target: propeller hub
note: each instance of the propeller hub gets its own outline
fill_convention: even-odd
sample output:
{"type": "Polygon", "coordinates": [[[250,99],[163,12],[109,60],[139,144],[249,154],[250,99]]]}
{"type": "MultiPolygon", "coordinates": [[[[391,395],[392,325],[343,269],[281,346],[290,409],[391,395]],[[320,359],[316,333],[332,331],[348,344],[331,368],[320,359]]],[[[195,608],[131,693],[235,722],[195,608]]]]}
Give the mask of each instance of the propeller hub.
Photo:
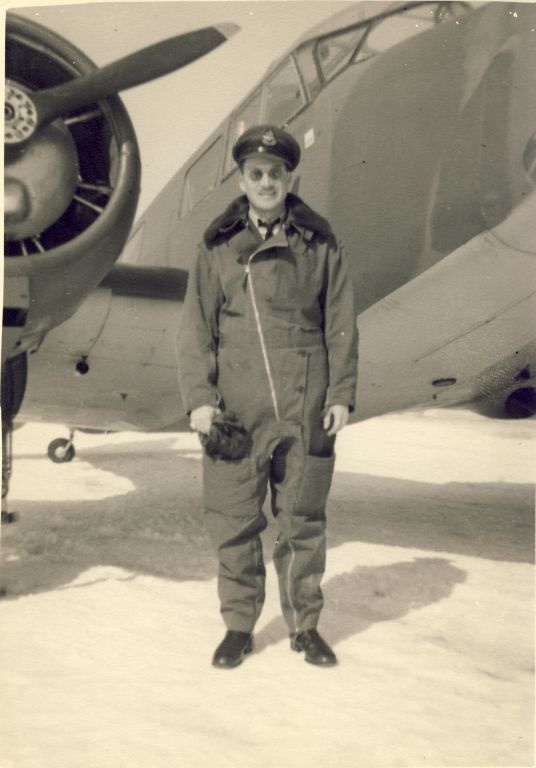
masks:
{"type": "Polygon", "coordinates": [[[78,183],[79,173],[79,163],[75,144],[70,133],[60,120],[42,128],[24,147],[14,154],[7,152],[4,173],[4,222],[5,236],[7,240],[21,240],[37,236],[58,220],[71,203],[78,183]]]}
{"type": "Polygon", "coordinates": [[[23,90],[7,80],[6,84],[5,107],[5,143],[9,145],[15,145],[27,140],[31,137],[35,130],[37,125],[37,110],[30,96],[23,90]]]}

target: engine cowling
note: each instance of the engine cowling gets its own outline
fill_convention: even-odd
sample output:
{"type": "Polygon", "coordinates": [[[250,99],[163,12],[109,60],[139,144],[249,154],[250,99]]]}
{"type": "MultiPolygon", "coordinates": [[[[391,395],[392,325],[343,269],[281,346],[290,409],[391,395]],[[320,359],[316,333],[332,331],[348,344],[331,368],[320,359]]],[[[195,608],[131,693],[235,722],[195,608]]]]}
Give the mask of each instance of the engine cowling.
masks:
{"type": "Polygon", "coordinates": [[[118,96],[112,96],[74,110],[54,120],[40,131],[38,136],[19,148],[12,139],[35,120],[30,108],[32,94],[70,81],[93,72],[96,68],[89,58],[63,38],[31,21],[8,13],[6,26],[5,183],[5,274],[3,361],[37,347],[47,331],[71,315],[84,297],[106,275],[121,252],[134,218],[140,187],[140,162],[135,134],[129,117],[118,96]]]}

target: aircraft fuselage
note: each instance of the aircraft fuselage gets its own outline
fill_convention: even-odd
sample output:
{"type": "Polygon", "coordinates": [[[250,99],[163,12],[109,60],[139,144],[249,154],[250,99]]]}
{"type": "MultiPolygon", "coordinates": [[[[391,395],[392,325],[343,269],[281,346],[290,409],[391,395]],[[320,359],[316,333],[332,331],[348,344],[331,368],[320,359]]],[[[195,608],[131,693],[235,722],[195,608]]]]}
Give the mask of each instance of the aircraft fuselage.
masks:
{"type": "MultiPolygon", "coordinates": [[[[172,179],[136,225],[120,261],[133,266],[173,270],[178,278],[190,269],[204,228],[238,192],[238,172],[228,160],[237,125],[280,119],[300,142],[303,159],[294,175],[292,189],[330,220],[347,253],[356,290],[361,341],[356,419],[415,405],[447,405],[490,396],[508,399],[522,374],[526,386],[533,386],[536,247],[533,222],[536,218],[536,173],[534,128],[536,124],[535,52],[531,30],[536,24],[534,6],[493,3],[442,23],[428,25],[423,8],[401,7],[367,26],[364,19],[339,35],[323,33],[305,40],[271,69],[264,80],[210,137],[172,179]],[[344,64],[350,39],[356,60],[344,64]],[[408,35],[408,18],[412,26],[430,27],[408,35]]],[[[181,315],[181,296],[129,292],[105,282],[69,321],[50,333],[30,365],[31,377],[21,417],[110,429],[178,429],[185,424],[177,381],[175,338],[181,315]],[[75,365],[82,357],[90,364],[87,375],[75,377],[75,365]]]]}

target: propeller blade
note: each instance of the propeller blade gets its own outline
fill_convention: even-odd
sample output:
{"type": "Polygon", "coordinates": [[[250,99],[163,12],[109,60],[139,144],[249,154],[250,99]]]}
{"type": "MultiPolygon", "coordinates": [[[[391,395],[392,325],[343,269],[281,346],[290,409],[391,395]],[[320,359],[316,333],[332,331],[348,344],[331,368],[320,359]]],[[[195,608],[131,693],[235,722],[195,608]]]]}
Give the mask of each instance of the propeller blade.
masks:
{"type": "Polygon", "coordinates": [[[127,89],[144,83],[174,71],[192,62],[213,50],[227,40],[240,29],[236,24],[226,23],[197,30],[165,40],[136,52],[80,78],[76,78],[56,87],[36,92],[31,95],[37,111],[37,129],[61,116],[127,89]]]}

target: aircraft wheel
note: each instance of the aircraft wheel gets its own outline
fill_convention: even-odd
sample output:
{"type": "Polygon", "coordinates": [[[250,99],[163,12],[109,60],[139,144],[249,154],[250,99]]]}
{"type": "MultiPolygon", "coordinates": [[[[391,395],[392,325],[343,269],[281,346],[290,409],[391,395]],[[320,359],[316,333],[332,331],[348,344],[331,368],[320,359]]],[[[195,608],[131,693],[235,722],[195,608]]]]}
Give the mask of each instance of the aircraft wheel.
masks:
{"type": "Polygon", "coordinates": [[[62,463],[71,461],[75,455],[75,449],[71,441],[65,438],[58,438],[50,442],[47,452],[50,459],[55,463],[62,463]]]}
{"type": "Polygon", "coordinates": [[[507,399],[505,403],[505,413],[509,418],[516,419],[527,418],[536,415],[536,389],[533,387],[522,387],[512,392],[507,399]]]}

